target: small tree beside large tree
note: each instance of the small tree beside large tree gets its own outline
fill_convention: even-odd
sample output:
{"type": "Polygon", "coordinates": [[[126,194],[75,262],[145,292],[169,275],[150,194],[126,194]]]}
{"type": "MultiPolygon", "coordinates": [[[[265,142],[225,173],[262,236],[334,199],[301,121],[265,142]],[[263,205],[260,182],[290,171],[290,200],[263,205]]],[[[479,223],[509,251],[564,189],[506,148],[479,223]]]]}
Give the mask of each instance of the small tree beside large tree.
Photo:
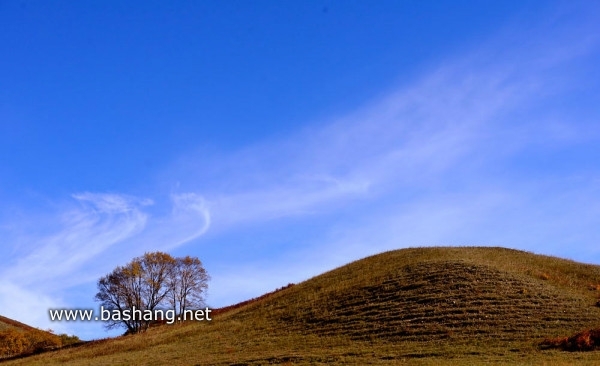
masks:
{"type": "Polygon", "coordinates": [[[207,273],[199,259],[193,257],[188,256],[181,258],[175,258],[175,264],[168,278],[169,298],[170,304],[176,314],[183,314],[186,310],[191,309],[198,308],[203,305],[204,301],[203,295],[207,289],[207,284],[209,277],[207,273]]]}
{"type": "MultiPolygon", "coordinates": [[[[186,311],[200,308],[204,303],[204,295],[207,289],[209,277],[201,262],[198,258],[188,256],[179,258],[175,258],[164,252],[151,252],[135,258],[128,265],[116,267],[112,272],[98,280],[98,292],[95,297],[100,303],[103,309],[113,313],[125,313],[134,309],[142,311],[153,311],[157,309],[172,309],[175,314],[182,314],[186,311]]],[[[151,321],[132,317],[112,317],[105,322],[108,329],[124,326],[128,333],[137,333],[148,328],[151,321]]]]}

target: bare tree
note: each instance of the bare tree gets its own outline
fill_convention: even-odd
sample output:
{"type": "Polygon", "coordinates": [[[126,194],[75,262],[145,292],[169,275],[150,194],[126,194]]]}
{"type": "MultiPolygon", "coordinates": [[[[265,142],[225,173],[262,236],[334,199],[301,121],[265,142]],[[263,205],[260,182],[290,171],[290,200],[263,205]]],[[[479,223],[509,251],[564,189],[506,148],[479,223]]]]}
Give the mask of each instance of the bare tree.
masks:
{"type": "Polygon", "coordinates": [[[194,310],[204,305],[204,294],[208,286],[208,281],[210,278],[199,259],[193,257],[188,256],[176,259],[176,264],[171,273],[169,280],[170,295],[169,297],[172,308],[178,314],[184,314],[186,310],[194,310]]]}
{"type": "Polygon", "coordinates": [[[192,309],[202,304],[209,277],[198,258],[191,257],[175,258],[166,253],[161,252],[145,253],[144,256],[135,258],[125,266],[116,268],[109,274],[99,279],[97,285],[99,290],[94,299],[100,302],[103,310],[109,312],[112,316],[108,319],[104,318],[108,329],[122,326],[126,328],[128,333],[137,333],[146,329],[151,321],[157,319],[149,319],[132,316],[132,310],[144,311],[165,308],[168,304],[174,309],[174,313],[182,314],[186,309],[192,309]]]}
{"type": "MultiPolygon", "coordinates": [[[[142,309],[141,286],[143,282],[141,276],[141,265],[135,260],[123,267],[118,267],[109,274],[101,278],[98,282],[98,292],[94,298],[101,303],[103,310],[107,310],[112,314],[116,313],[122,314],[127,310],[134,308],[142,309]]],[[[127,319],[121,316],[117,319],[111,316],[106,322],[106,328],[111,329],[124,325],[129,333],[138,333],[141,329],[141,321],[133,319],[127,319]]]]}
{"type": "Polygon", "coordinates": [[[167,281],[169,276],[177,262],[178,261],[168,254],[161,252],[155,252],[153,253],[146,253],[142,258],[140,262],[142,267],[142,275],[144,283],[143,290],[143,297],[145,301],[145,309],[154,309],[162,303],[164,298],[166,297],[170,289],[167,281]]]}

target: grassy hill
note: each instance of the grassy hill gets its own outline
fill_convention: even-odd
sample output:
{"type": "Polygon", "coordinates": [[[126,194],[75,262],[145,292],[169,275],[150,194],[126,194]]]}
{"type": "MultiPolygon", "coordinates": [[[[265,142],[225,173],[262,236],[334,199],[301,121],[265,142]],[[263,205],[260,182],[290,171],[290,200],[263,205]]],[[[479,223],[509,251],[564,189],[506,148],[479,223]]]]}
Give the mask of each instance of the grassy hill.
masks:
{"type": "Polygon", "coordinates": [[[567,336],[584,329],[600,326],[600,307],[596,306],[600,292],[600,267],[510,249],[465,247],[461,248],[420,248],[391,251],[357,261],[215,316],[210,323],[192,323],[154,328],[143,334],[89,343],[81,347],[66,349],[8,362],[7,365],[26,364],[114,365],[118,364],[179,365],[344,364],[393,364],[403,361],[418,364],[528,363],[543,364],[600,364],[600,353],[567,352],[540,349],[539,344],[546,337],[567,336]]]}

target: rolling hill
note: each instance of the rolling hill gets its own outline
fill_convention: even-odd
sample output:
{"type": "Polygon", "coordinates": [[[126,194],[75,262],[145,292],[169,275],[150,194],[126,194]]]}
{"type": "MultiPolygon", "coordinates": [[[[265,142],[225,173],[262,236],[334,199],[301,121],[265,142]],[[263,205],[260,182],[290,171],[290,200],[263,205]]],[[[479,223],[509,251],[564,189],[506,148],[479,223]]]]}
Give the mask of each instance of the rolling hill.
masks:
{"type": "Polygon", "coordinates": [[[6,365],[29,364],[112,365],[116,364],[183,365],[340,364],[392,364],[404,361],[420,364],[538,363],[555,364],[600,364],[600,353],[567,352],[541,349],[539,345],[547,337],[567,336],[582,330],[600,326],[600,307],[596,306],[600,292],[600,266],[502,248],[474,247],[400,249],[362,259],[282,290],[221,312],[209,323],[202,322],[152,328],[144,334],[92,342],[76,348],[66,349],[7,362],[6,365]]]}

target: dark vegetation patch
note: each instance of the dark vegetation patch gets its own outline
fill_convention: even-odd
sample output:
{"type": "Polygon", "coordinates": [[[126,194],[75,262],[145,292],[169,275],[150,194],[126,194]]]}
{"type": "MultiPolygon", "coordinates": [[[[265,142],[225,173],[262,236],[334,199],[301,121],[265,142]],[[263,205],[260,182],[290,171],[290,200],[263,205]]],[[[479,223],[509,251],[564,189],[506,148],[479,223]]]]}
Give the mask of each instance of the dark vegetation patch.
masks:
{"type": "Polygon", "coordinates": [[[438,357],[442,356],[442,354],[436,353],[406,353],[408,354],[403,354],[402,357],[407,358],[423,358],[434,357],[438,357]]]}
{"type": "Polygon", "coordinates": [[[591,329],[580,332],[570,337],[562,337],[547,339],[544,340],[541,344],[542,349],[548,349],[555,348],[567,351],[591,351],[600,349],[600,328],[595,329],[591,329]]]}

